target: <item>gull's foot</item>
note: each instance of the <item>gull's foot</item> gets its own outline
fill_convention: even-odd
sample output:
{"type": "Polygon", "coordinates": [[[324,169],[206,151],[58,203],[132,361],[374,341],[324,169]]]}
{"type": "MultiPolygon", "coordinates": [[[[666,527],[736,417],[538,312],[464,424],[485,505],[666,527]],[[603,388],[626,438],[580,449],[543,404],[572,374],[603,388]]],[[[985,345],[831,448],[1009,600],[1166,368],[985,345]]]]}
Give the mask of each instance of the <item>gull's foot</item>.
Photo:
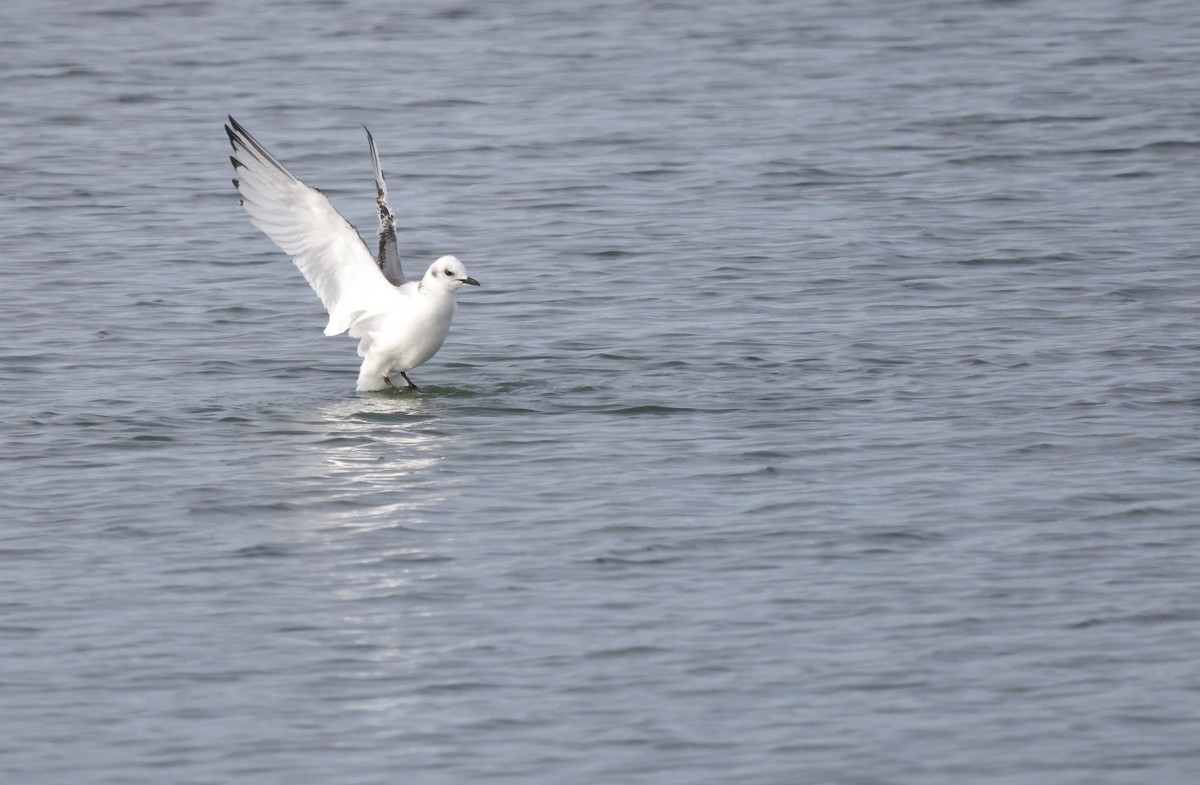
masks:
{"type": "Polygon", "coordinates": [[[395,385],[387,375],[383,377],[385,382],[394,390],[398,392],[406,392],[409,390],[420,392],[420,388],[411,381],[407,376],[405,372],[401,372],[401,374],[407,383],[407,387],[401,388],[395,385]]]}

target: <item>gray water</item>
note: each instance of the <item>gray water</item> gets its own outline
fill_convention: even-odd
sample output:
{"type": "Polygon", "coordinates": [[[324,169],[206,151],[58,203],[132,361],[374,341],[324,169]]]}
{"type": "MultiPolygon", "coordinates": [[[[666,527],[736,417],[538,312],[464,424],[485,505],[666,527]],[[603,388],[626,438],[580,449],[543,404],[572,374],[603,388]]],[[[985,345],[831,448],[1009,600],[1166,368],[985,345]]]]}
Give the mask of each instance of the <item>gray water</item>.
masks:
{"type": "Polygon", "coordinates": [[[485,2],[69,3],[9,0],[0,11],[0,433],[0,783],[143,783],[777,783],[1192,783],[1200,781],[1200,330],[1195,317],[1200,288],[1200,12],[1191,0],[1022,2],[485,2]],[[354,341],[321,336],[326,316],[299,274],[238,208],[222,124],[230,112],[370,237],[375,215],[363,122],[380,144],[409,271],[454,252],[484,287],[460,292],[456,322],[440,355],[411,374],[424,394],[356,394],[354,341]]]}

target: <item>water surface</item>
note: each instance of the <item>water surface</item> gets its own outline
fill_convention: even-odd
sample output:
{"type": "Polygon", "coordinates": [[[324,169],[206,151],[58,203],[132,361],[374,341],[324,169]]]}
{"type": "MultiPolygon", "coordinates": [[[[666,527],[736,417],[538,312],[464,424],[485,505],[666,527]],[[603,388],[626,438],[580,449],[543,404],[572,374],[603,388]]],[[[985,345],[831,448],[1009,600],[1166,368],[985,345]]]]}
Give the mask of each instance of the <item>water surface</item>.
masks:
{"type": "Polygon", "coordinates": [[[0,34],[0,222],[4,226],[0,366],[0,775],[19,783],[980,783],[1194,783],[1200,775],[1198,337],[1196,322],[1200,17],[1188,2],[789,3],[411,3],[388,9],[362,2],[94,4],[85,9],[20,1],[7,4],[0,34]],[[221,123],[233,114],[370,237],[375,217],[363,122],[381,145],[409,272],[454,252],[484,287],[464,293],[443,351],[412,374],[424,395],[356,394],[354,341],[322,337],[325,314],[299,274],[238,209],[221,123]]]}

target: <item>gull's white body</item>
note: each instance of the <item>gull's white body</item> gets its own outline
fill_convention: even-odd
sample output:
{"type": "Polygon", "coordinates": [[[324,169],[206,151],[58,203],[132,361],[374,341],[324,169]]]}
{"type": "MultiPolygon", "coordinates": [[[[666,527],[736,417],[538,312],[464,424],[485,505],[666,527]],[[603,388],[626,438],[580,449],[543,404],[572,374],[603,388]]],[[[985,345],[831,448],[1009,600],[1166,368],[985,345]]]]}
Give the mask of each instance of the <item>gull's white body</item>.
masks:
{"type": "Polygon", "coordinates": [[[380,247],[378,259],[373,256],[354,228],[335,210],[324,195],[297,179],[232,118],[226,129],[236,154],[232,159],[239,178],[234,181],[251,221],[291,257],[330,313],[325,335],[336,335],[347,331],[359,340],[358,353],[363,359],[356,387],[361,392],[394,388],[390,378],[425,363],[440,349],[449,330],[455,306],[454,291],[465,283],[478,285],[457,258],[444,255],[430,266],[420,281],[405,280],[396,251],[394,222],[386,201],[386,190],[374,145],[368,133],[375,170],[380,221],[380,247]]]}
{"type": "Polygon", "coordinates": [[[350,326],[350,334],[360,338],[358,352],[363,359],[356,389],[363,391],[386,389],[389,385],[385,379],[416,367],[430,359],[441,347],[448,333],[455,307],[455,300],[451,289],[438,285],[439,264],[457,260],[452,257],[443,257],[420,282],[408,282],[388,293],[391,302],[374,315],[364,315],[350,326]]]}

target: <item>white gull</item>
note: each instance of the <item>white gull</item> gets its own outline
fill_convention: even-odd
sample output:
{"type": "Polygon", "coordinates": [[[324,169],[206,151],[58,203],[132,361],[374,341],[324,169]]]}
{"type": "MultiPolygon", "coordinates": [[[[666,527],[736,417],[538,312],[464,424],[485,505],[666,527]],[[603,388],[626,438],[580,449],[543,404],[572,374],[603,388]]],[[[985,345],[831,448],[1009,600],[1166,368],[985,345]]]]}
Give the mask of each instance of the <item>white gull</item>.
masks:
{"type": "Polygon", "coordinates": [[[357,391],[397,389],[390,378],[398,373],[412,390],[419,390],[406,373],[433,357],[447,337],[455,306],[454,291],[464,284],[479,285],[455,256],[442,256],[434,262],[420,281],[410,281],[403,275],[396,245],[395,223],[387,201],[387,190],[373,138],[366,130],[375,176],[379,222],[379,252],[374,258],[355,228],[335,210],[327,198],[295,177],[231,116],[225,129],[236,154],[230,158],[239,178],[233,180],[252,223],[291,256],[330,314],[325,335],[348,333],[359,340],[358,353],[363,359],[357,382],[357,391]]]}

